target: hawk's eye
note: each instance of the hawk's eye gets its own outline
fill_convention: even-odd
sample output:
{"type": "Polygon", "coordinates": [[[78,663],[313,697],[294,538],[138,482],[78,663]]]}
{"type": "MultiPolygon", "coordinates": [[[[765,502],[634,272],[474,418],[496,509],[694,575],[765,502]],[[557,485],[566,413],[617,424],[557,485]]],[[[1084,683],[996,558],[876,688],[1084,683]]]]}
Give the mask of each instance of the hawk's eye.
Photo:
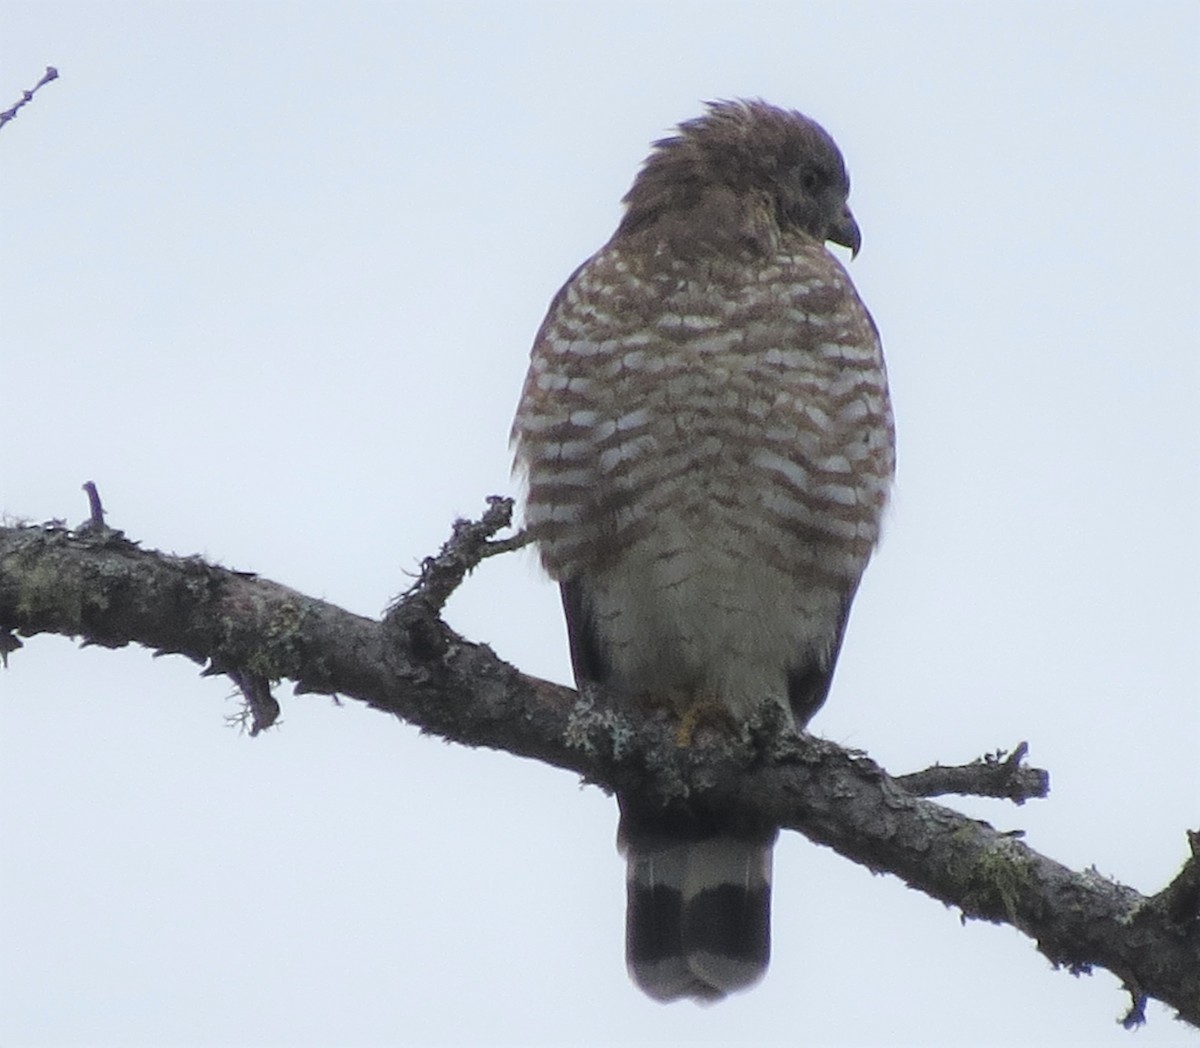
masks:
{"type": "Polygon", "coordinates": [[[797,174],[798,180],[801,186],[806,193],[815,195],[821,187],[823,180],[821,173],[818,169],[808,166],[803,166],[798,169],[797,174]]]}

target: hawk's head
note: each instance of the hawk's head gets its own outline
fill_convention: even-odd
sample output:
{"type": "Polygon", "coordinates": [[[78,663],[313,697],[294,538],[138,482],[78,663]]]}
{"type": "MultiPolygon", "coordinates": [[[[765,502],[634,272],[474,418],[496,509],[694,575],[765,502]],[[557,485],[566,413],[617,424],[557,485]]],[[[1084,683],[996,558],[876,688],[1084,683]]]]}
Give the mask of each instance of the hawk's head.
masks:
{"type": "Polygon", "coordinates": [[[713,219],[712,199],[733,197],[745,204],[764,201],[780,231],[800,230],[821,241],[832,241],[858,253],[862,235],[848,206],[849,180],[840,151],[823,127],[799,113],[775,107],[760,100],[710,101],[706,114],[681,124],[677,134],[658,141],[624,200],[628,208],[619,232],[629,233],[647,228],[662,219],[707,221],[713,219]]]}

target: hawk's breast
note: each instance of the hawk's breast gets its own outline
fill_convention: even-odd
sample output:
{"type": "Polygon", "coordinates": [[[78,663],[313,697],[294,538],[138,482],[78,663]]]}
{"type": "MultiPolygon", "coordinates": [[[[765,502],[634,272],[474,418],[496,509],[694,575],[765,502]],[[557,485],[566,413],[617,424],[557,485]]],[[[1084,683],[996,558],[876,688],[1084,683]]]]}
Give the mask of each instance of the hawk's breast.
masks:
{"type": "Polygon", "coordinates": [[[526,521],[554,578],[577,581],[589,603],[592,628],[605,649],[615,686],[637,693],[696,692],[742,711],[764,698],[784,699],[786,670],[806,651],[816,654],[836,642],[845,608],[876,540],[892,467],[891,418],[881,352],[874,326],[841,267],[821,245],[806,243],[768,263],[648,263],[610,246],[581,268],[557,299],[540,332],[514,430],[519,464],[527,473],[526,521]]]}

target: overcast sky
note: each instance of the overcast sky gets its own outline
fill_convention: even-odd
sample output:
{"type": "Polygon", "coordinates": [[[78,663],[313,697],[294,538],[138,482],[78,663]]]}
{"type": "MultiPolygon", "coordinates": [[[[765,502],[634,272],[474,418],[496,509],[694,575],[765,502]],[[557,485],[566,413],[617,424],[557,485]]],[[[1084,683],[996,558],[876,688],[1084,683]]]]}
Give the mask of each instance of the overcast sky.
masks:
{"type": "MultiPolygon", "coordinates": [[[[713,97],[759,96],[817,117],[844,149],[865,244],[849,269],[883,334],[897,417],[900,471],[884,543],[861,588],[832,697],[811,728],[903,772],[1029,741],[1033,762],[1052,771],[1051,798],[1020,807],[978,800],[955,804],[1079,870],[1089,866],[1151,894],[1177,871],[1200,811],[1200,12],[1196,3],[628,3],[7,3],[0,18],[0,109],[54,64],[62,74],[0,131],[0,509],[25,519],[84,518],[83,480],[97,482],[114,525],[149,547],[208,557],[375,616],[460,515],[478,514],[488,494],[511,492],[507,434],[533,335],[557,286],[608,237],[646,146],[713,97]]],[[[1114,1024],[1126,1003],[1113,976],[1059,973],[1012,928],[982,925],[789,833],[777,848],[774,967],[758,989],[712,1008],[655,1005],[629,985],[623,967],[623,865],[614,848],[615,803],[565,773],[500,754],[454,748],[378,713],[281,688],[283,725],[254,741],[225,726],[238,701],[187,661],[35,637],[0,678],[0,1045],[29,1046],[717,1045],[1196,1045],[1162,1006],[1137,1036],[1114,1024]]],[[[570,680],[556,592],[526,553],[486,563],[451,602],[451,624],[533,675],[570,680]]]]}

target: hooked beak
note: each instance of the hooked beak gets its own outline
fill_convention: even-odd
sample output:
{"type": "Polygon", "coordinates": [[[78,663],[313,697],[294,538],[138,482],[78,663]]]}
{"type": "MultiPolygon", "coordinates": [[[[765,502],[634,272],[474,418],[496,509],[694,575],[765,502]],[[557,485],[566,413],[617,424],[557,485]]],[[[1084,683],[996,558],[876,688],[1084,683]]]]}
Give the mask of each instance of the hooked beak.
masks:
{"type": "Polygon", "coordinates": [[[844,206],[841,213],[828,231],[827,240],[850,249],[852,260],[857,254],[861,245],[861,233],[857,223],[848,206],[844,206]]]}

